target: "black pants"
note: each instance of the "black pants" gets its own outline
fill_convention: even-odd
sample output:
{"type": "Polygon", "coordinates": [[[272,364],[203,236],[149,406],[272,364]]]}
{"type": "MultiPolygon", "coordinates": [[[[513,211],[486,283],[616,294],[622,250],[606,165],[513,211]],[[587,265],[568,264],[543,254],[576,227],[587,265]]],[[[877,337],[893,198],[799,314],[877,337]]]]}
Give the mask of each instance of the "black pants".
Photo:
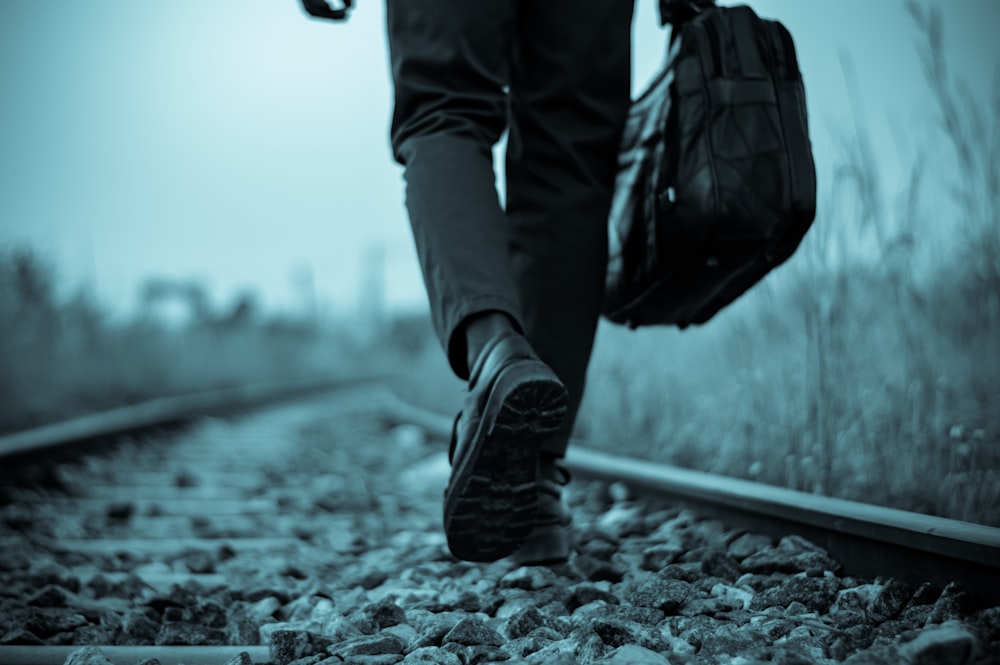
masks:
{"type": "Polygon", "coordinates": [[[563,454],[583,389],[602,299],[607,257],[607,219],[617,164],[618,145],[629,103],[632,1],[624,0],[387,0],[387,20],[395,98],[391,137],[395,159],[405,166],[406,203],[429,297],[434,326],[456,374],[467,379],[464,336],[460,332],[463,319],[478,312],[497,310],[507,313],[568,388],[572,401],[565,439],[551,444],[552,452],[563,454]],[[501,208],[495,187],[491,150],[505,130],[510,130],[506,162],[506,209],[501,208]]]}

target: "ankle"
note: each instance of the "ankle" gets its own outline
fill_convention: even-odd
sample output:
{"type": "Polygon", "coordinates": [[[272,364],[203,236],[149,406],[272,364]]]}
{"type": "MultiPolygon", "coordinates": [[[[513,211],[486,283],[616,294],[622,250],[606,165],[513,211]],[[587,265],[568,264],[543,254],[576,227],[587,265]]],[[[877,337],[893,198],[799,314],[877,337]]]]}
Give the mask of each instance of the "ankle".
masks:
{"type": "Polygon", "coordinates": [[[516,331],[514,324],[508,316],[497,309],[472,315],[465,323],[464,330],[466,345],[466,356],[467,368],[470,373],[484,347],[490,340],[498,335],[508,331],[516,331]]]}

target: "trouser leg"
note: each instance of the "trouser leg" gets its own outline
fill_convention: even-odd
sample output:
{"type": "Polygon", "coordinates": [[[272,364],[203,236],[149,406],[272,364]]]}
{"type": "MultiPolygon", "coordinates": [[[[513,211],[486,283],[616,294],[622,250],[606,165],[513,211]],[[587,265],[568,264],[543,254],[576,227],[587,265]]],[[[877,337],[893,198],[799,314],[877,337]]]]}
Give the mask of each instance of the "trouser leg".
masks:
{"type": "Polygon", "coordinates": [[[583,393],[586,373],[602,302],[607,256],[607,222],[617,165],[618,147],[630,100],[631,23],[633,3],[626,0],[547,0],[522,3],[517,19],[517,38],[511,84],[511,122],[507,161],[507,215],[512,226],[511,253],[526,334],[538,354],[553,369],[569,389],[571,408],[563,436],[549,444],[548,451],[563,456],[583,393]]]}
{"type": "Polygon", "coordinates": [[[519,296],[510,265],[508,224],[496,193],[491,149],[507,126],[507,87],[516,7],[516,0],[496,0],[482,3],[469,0],[387,0],[387,24],[395,99],[391,138],[395,158],[405,167],[406,203],[429,300],[433,324],[456,374],[467,379],[464,336],[459,332],[462,321],[473,314],[493,310],[503,311],[522,330],[519,296]]]}

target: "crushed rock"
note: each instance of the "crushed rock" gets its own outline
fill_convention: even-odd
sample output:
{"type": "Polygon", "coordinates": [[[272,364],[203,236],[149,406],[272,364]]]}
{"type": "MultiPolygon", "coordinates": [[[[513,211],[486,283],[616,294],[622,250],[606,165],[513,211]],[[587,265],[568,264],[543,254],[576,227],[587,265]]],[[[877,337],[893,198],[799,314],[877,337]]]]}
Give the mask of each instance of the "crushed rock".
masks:
{"type": "MultiPolygon", "coordinates": [[[[843,575],[838,561],[801,536],[771,537],[734,530],[685,509],[638,497],[622,483],[576,482],[566,494],[574,513],[575,549],[567,565],[522,568],[507,560],[485,565],[456,562],[448,553],[440,526],[441,494],[448,467],[442,444],[384,426],[373,393],[358,392],[314,407],[296,420],[256,417],[181,435],[177,446],[261,439],[283,442],[246,456],[260,455],[260,472],[246,472],[245,498],[273,507],[235,522],[231,536],[290,536],[294,546],[245,552],[225,544],[164,553],[54,554],[33,544],[62,535],[100,534],[117,537],[190,536],[193,528],[224,528],[215,520],[182,521],[185,531],[167,530],[165,509],[125,510],[126,501],[61,513],[38,501],[0,508],[0,516],[20,529],[0,533],[7,559],[0,567],[0,645],[85,644],[102,639],[118,645],[171,644],[235,645],[268,644],[274,665],[331,665],[335,663],[480,665],[493,663],[701,665],[769,662],[786,664],[885,663],[984,665],[1000,650],[1000,608],[972,611],[962,587],[909,586],[897,579],[857,579],[843,575]],[[150,579],[176,573],[189,581],[153,588],[150,579]],[[202,585],[210,575],[226,584],[202,585]]],[[[96,477],[108,485],[135,472],[159,472],[179,492],[204,491],[211,483],[211,470],[137,445],[65,471],[65,487],[83,497],[96,477]]],[[[106,665],[101,650],[88,646],[74,653],[66,665],[106,665]]],[[[248,658],[235,657],[230,665],[247,665],[248,658]]]]}

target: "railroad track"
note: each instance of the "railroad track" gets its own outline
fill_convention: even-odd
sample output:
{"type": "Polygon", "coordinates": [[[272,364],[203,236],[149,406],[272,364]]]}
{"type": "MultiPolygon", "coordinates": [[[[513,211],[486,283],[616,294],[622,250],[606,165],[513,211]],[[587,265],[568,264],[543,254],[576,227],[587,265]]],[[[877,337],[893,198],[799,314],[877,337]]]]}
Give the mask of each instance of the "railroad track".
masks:
{"type": "Polygon", "coordinates": [[[0,441],[4,470],[0,571],[0,663],[60,663],[88,644],[118,665],[155,657],[161,663],[320,663],[647,662],[651,663],[782,662],[839,662],[868,654],[874,662],[926,662],[944,652],[955,662],[988,662],[1000,643],[1000,530],[840,501],[606,455],[575,445],[567,461],[576,478],[568,495],[580,536],[572,562],[551,568],[518,567],[506,560],[485,566],[456,562],[447,554],[439,522],[441,492],[449,472],[441,441],[450,431],[450,418],[411,407],[369,381],[244,391],[232,403],[257,410],[240,418],[186,418],[219,410],[228,398],[221,393],[123,411],[0,441]],[[265,407],[273,398],[294,396],[298,400],[265,407]]]}

